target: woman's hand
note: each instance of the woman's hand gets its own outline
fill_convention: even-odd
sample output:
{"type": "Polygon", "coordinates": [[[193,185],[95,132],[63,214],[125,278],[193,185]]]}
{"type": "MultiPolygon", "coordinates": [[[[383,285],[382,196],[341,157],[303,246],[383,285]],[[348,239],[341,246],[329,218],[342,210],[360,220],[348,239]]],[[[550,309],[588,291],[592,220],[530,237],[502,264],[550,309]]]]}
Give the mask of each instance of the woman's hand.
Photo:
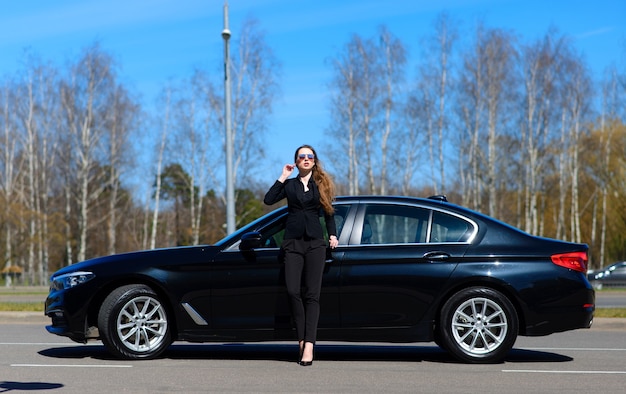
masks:
{"type": "Polygon", "coordinates": [[[282,184],[286,179],[290,177],[296,167],[296,165],[294,164],[286,164],[283,168],[282,173],[279,179],[279,180],[282,184]]]}
{"type": "Polygon", "coordinates": [[[336,236],[332,235],[329,238],[329,240],[330,248],[333,249],[337,247],[338,245],[338,240],[336,236]]]}

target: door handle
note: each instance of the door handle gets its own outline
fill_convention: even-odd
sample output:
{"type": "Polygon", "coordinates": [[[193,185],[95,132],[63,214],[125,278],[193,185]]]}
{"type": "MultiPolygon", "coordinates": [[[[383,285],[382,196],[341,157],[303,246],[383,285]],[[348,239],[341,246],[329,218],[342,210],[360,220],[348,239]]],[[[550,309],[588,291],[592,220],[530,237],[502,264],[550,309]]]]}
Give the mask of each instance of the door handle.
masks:
{"type": "Polygon", "coordinates": [[[428,260],[437,261],[442,261],[446,260],[450,258],[450,256],[448,253],[441,251],[431,251],[433,252],[428,252],[423,255],[424,258],[428,260]]]}
{"type": "Polygon", "coordinates": [[[334,261],[334,257],[333,256],[330,248],[328,247],[327,246],[326,251],[325,262],[326,264],[331,263],[334,261]]]}

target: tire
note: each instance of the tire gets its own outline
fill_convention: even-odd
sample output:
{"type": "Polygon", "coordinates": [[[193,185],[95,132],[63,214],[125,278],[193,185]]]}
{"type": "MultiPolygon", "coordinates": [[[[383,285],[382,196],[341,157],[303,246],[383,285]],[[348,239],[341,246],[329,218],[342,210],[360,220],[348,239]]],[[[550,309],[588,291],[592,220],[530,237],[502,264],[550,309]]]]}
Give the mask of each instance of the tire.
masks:
{"type": "Polygon", "coordinates": [[[106,348],[117,357],[124,359],[151,359],[160,355],[172,342],[170,324],[165,306],[159,299],[156,293],[148,286],[136,284],[119,287],[108,295],[101,306],[98,316],[98,326],[101,338],[106,348]]]}
{"type": "Polygon", "coordinates": [[[449,352],[460,361],[471,363],[496,363],[501,362],[513,346],[518,334],[518,319],[515,309],[512,304],[503,294],[490,288],[472,287],[458,292],[451,297],[444,305],[441,311],[439,329],[439,338],[442,344],[442,348],[449,352]]]}

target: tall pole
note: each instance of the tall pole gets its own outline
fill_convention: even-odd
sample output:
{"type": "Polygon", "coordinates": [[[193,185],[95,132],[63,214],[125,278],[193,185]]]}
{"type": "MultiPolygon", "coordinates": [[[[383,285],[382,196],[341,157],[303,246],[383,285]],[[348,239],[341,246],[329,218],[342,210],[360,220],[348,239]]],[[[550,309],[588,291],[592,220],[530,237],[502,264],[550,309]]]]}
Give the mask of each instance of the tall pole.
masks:
{"type": "Polygon", "coordinates": [[[234,187],[233,164],[233,139],[231,121],[231,92],[230,69],[229,40],[231,36],[228,23],[228,4],[225,0],[224,7],[224,28],[222,32],[222,37],[224,40],[224,54],[225,90],[225,116],[226,138],[226,201],[227,205],[226,214],[226,220],[227,234],[232,234],[235,230],[235,208],[234,187]]]}

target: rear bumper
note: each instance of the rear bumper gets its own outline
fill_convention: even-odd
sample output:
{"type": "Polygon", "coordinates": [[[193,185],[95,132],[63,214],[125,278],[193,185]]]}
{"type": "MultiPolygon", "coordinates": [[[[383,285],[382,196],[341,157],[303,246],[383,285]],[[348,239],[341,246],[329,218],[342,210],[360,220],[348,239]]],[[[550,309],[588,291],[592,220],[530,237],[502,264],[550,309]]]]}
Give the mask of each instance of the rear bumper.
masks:
{"type": "Polygon", "coordinates": [[[593,290],[589,288],[575,294],[564,301],[559,302],[558,305],[551,304],[542,306],[540,313],[536,314],[532,324],[527,324],[525,332],[521,335],[532,336],[537,336],[548,335],[553,333],[592,327],[595,308],[595,294],[593,290]]]}

